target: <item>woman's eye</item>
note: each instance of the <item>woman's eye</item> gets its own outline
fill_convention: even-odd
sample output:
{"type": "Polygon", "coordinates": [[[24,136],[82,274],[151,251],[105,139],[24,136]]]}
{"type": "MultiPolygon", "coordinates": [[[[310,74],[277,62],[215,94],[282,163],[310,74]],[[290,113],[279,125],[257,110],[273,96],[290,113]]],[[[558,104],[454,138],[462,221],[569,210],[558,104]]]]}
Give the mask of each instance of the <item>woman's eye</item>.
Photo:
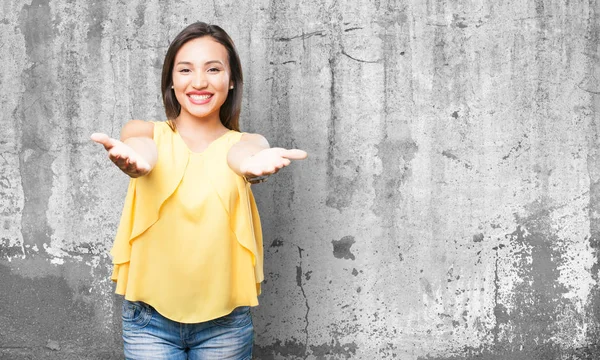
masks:
{"type": "Polygon", "coordinates": [[[188,73],[192,70],[188,69],[182,69],[180,70],[179,71],[179,72],[184,73],[188,73]]]}
{"type": "Polygon", "coordinates": [[[218,72],[221,70],[217,68],[211,68],[207,71],[210,72],[218,72]]]}

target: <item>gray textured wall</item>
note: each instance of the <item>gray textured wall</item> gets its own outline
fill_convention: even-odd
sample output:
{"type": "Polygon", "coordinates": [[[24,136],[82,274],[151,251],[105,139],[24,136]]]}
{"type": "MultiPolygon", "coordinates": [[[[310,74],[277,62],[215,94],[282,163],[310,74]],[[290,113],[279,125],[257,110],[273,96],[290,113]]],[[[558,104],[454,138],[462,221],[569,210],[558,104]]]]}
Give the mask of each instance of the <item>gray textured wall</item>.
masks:
{"type": "Polygon", "coordinates": [[[128,119],[164,119],[159,90],[161,62],[169,42],[186,24],[198,20],[220,24],[236,41],[246,72],[243,130],[263,133],[274,145],[306,149],[311,156],[255,188],[265,229],[266,280],[260,307],[254,310],[257,359],[396,359],[418,360],[467,359],[600,359],[600,264],[600,1],[522,1],[380,0],[272,1],[64,0],[1,1],[0,12],[0,359],[120,359],[120,303],[108,278],[111,268],[109,254],[128,179],[109,163],[100,147],[87,140],[92,132],[101,131],[116,135],[128,119]]]}

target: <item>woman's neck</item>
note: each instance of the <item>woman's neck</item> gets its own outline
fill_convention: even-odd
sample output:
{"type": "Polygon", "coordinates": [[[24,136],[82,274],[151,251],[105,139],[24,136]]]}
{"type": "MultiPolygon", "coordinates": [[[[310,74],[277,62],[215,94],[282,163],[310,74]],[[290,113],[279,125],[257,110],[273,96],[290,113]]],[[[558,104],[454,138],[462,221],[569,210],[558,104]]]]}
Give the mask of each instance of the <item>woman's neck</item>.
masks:
{"type": "Polygon", "coordinates": [[[228,130],[221,122],[218,116],[207,118],[198,118],[184,115],[183,113],[175,119],[176,128],[179,133],[188,137],[194,137],[198,136],[204,138],[214,138],[218,137],[228,130]]]}

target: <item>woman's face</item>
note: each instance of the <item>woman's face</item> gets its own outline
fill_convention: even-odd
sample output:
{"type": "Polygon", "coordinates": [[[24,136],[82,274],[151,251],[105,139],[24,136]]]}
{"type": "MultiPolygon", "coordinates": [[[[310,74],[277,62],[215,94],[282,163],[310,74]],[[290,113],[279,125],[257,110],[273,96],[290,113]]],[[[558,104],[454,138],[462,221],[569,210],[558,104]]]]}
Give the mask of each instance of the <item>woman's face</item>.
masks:
{"type": "Polygon", "coordinates": [[[210,35],[188,41],[180,48],[176,55],[172,76],[173,82],[173,90],[177,100],[181,106],[181,112],[179,116],[199,118],[210,120],[219,119],[219,111],[228,96],[229,89],[233,84],[230,79],[230,72],[227,51],[224,46],[217,42],[210,35]]]}

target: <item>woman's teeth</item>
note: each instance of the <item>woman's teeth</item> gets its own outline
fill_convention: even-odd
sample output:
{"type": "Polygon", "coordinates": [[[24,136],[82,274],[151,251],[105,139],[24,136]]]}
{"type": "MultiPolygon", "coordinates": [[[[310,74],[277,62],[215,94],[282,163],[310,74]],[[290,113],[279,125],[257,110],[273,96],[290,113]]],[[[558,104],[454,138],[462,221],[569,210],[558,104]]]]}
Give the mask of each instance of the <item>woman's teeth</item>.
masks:
{"type": "Polygon", "coordinates": [[[207,94],[209,95],[189,95],[191,99],[196,100],[205,100],[211,97],[211,95],[207,94]]]}

